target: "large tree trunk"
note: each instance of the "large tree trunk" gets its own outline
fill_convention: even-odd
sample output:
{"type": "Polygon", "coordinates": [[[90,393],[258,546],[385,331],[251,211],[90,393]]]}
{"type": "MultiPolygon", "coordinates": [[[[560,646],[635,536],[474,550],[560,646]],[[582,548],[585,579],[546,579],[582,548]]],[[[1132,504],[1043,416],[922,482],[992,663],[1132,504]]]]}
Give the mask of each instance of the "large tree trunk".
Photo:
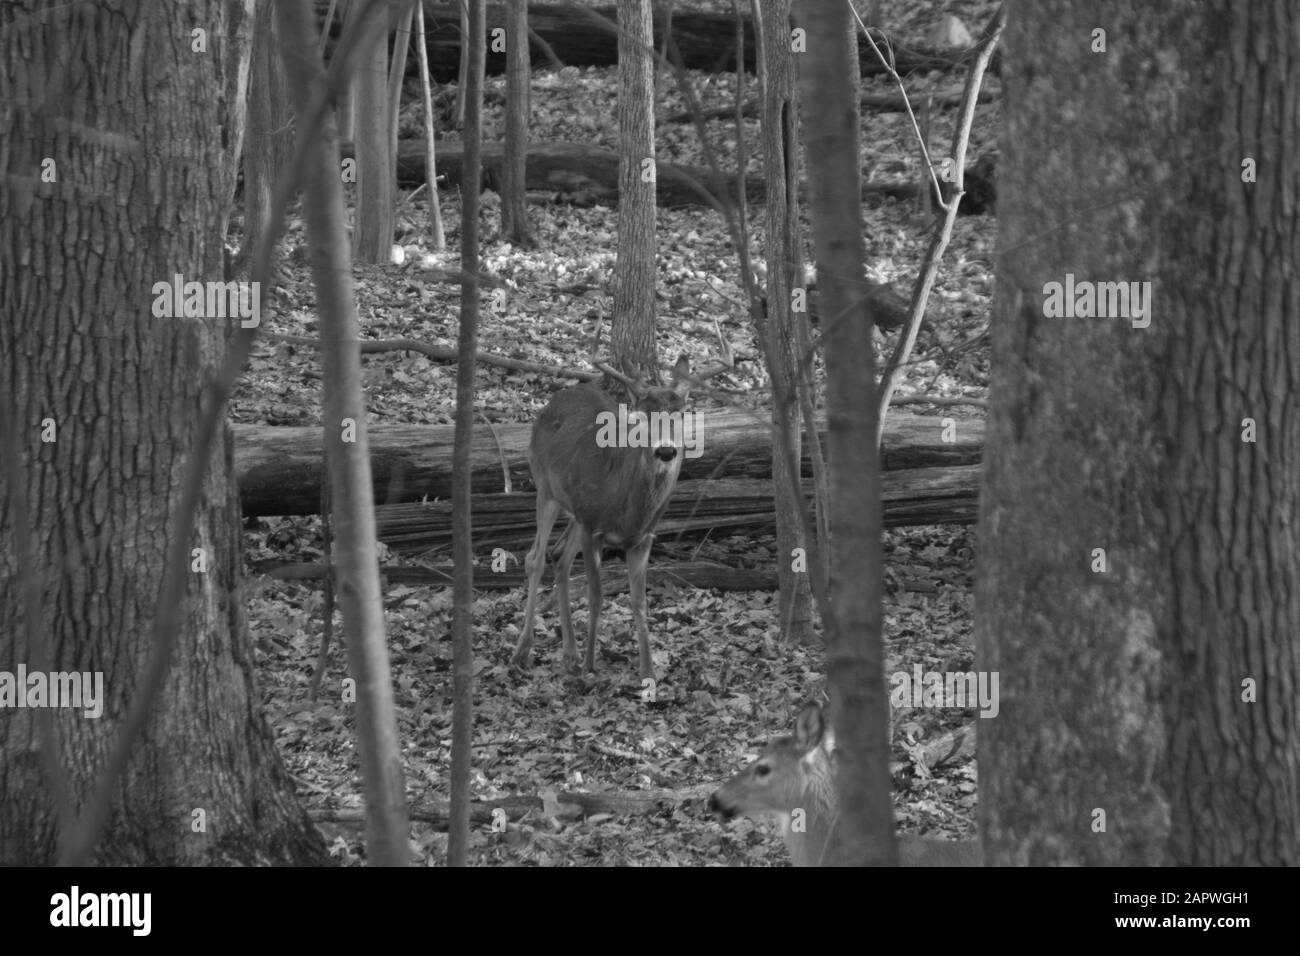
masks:
{"type": "MultiPolygon", "coordinates": [[[[0,865],[51,863],[60,847],[56,780],[62,778],[72,813],[82,815],[138,687],[150,648],[176,480],[189,459],[203,386],[224,349],[229,320],[160,314],[152,287],[180,273],[186,280],[222,280],[222,246],[244,116],[251,6],[222,0],[131,6],[11,4],[0,12],[0,100],[8,105],[4,177],[28,188],[0,190],[0,416],[18,426],[4,443],[9,464],[0,474],[0,672],[39,665],[47,670],[97,673],[103,680],[102,717],[90,719],[79,709],[38,710],[5,706],[0,735],[0,865]],[[48,715],[54,734],[37,730],[48,715]],[[52,179],[37,186],[43,167],[52,179]]],[[[240,592],[240,543],[229,443],[218,441],[210,454],[193,539],[194,553],[169,672],[119,784],[94,859],[101,864],[319,863],[327,859],[320,836],[301,811],[262,714],[240,592]]]]}
{"type": "Polygon", "coordinates": [[[1292,142],[1300,79],[1277,66],[1300,57],[1300,11],[1292,4],[1108,5],[1105,36],[1097,34],[1095,3],[1046,0],[1018,7],[1008,26],[1006,133],[1003,137],[1000,246],[986,484],[982,495],[976,629],[980,669],[999,674],[1001,713],[979,727],[980,824],[990,861],[1005,864],[1300,864],[1300,658],[1300,556],[1293,517],[1300,513],[1300,344],[1297,334],[1296,263],[1300,261],[1300,157],[1292,142]],[[1145,317],[1058,317],[1048,296],[1069,274],[1079,281],[1152,283],[1145,317]],[[1096,49],[1122,37],[1123,53],[1096,49]]]}

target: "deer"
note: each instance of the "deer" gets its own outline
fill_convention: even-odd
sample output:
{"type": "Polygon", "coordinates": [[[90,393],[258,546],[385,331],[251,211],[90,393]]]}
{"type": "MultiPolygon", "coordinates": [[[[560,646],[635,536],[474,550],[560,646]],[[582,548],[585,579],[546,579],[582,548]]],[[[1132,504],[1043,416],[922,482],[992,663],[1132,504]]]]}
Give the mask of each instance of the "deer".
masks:
{"type": "Polygon", "coordinates": [[[693,381],[688,358],[683,354],[672,370],[670,386],[651,386],[625,376],[605,364],[597,367],[626,386],[639,413],[645,413],[651,422],[670,423],[668,428],[651,427],[652,442],[641,446],[603,445],[597,441],[602,414],[620,415],[614,397],[590,384],[556,392],[535,421],[527,455],[537,491],[537,534],[524,562],[528,584],[522,629],[511,663],[520,670],[529,667],[539,587],[552,528],[561,512],[569,516],[569,523],[557,544],[555,578],[566,668],[577,669],[577,652],[572,626],[568,588],[570,568],[578,551],[583,552],[589,602],[585,670],[595,671],[595,648],[603,600],[600,569],[603,548],[623,551],[627,565],[640,678],[655,678],[646,620],[646,572],[655,529],[673,492],[681,466],[682,412],[693,381]]]}
{"type": "MultiPolygon", "coordinates": [[[[821,706],[809,701],[797,716],[793,734],[772,739],[753,763],[749,764],[710,796],[709,809],[726,820],[739,816],[777,816],[781,822],[783,835],[795,866],[819,866],[826,860],[833,838],[838,810],[834,776],[834,741],[821,706]],[[802,810],[805,825],[801,833],[791,828],[795,811],[802,810]]],[[[984,861],[977,841],[941,841],[900,834],[898,838],[900,864],[905,867],[928,866],[979,866],[984,861]]]]}

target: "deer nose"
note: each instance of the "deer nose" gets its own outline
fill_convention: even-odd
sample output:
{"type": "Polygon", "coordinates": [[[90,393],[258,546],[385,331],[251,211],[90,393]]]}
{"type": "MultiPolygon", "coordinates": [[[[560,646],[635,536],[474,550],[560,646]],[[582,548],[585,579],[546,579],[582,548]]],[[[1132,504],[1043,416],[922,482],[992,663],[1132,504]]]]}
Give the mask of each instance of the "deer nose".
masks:
{"type": "Polygon", "coordinates": [[[654,451],[654,455],[659,461],[667,463],[673,461],[677,455],[677,448],[673,445],[658,445],[654,451]]]}

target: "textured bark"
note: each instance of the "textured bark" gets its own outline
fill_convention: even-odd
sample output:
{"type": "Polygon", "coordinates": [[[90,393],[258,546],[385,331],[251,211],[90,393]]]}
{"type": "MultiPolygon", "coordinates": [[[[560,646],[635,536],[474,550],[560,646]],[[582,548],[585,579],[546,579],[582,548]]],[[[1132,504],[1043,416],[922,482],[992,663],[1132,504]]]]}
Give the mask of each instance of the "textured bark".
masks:
{"type": "Polygon", "coordinates": [[[976,628],[979,667],[1000,673],[1001,713],[980,727],[981,826],[986,850],[994,863],[1198,864],[1300,863],[1300,737],[1297,726],[1300,556],[1292,516],[1300,512],[1300,347],[1297,297],[1299,157],[1294,149],[1300,78],[1279,66],[1300,57],[1300,11],[1286,2],[1162,6],[1051,0],[1019,6],[1009,21],[1000,202],[1001,227],[986,483],[982,494],[976,628]],[[1045,317],[1044,285],[1069,273],[1084,281],[1151,281],[1155,305],[1147,329],[1123,319],[1045,317]],[[1083,41],[1105,23],[1110,52],[1094,52],[1083,41]],[[1258,160],[1259,182],[1242,182],[1244,157],[1258,160]],[[1258,442],[1243,441],[1243,419],[1257,422],[1258,442]],[[1256,682],[1257,702],[1244,700],[1245,681],[1256,682]]]}
{"type": "MultiPolygon", "coordinates": [[[[203,386],[225,346],[227,320],[154,317],[152,285],[180,273],[188,279],[221,281],[225,222],[235,180],[247,78],[251,3],[193,1],[135,6],[4,4],[0,9],[0,101],[8,104],[9,129],[0,144],[0,171],[29,186],[0,191],[0,383],[7,421],[15,423],[18,482],[0,472],[0,671],[34,660],[20,582],[35,576],[40,630],[54,670],[103,672],[106,701],[99,720],[65,708],[52,713],[73,810],[82,812],[136,688],[149,650],[176,480],[189,457],[203,386]],[[15,552],[16,520],[30,523],[31,551],[15,552]],[[191,52],[191,31],[199,23],[207,30],[207,54],[191,52]],[[48,418],[58,439],[43,444],[40,424],[48,418]],[[58,178],[37,184],[45,160],[58,178]]],[[[314,863],[327,859],[319,835],[300,810],[262,715],[240,593],[240,547],[230,442],[218,442],[211,454],[193,544],[206,555],[206,571],[191,573],[166,683],[126,769],[95,859],[104,864],[314,863]]],[[[49,864],[56,854],[57,822],[32,709],[15,709],[0,717],[0,864],[49,864]]]]}
{"type": "Polygon", "coordinates": [[[619,170],[618,251],[615,273],[611,342],[614,356],[625,374],[653,383],[659,380],[655,335],[655,285],[657,277],[654,85],[650,0],[619,0],[619,170]]]}
{"type": "Polygon", "coordinates": [[[396,121],[389,108],[390,98],[387,82],[389,74],[389,56],[387,43],[379,42],[359,58],[359,65],[352,81],[355,99],[356,186],[352,196],[354,221],[353,236],[354,254],[357,262],[386,264],[391,261],[393,239],[396,171],[392,145],[392,126],[396,121]]]}
{"type": "Polygon", "coordinates": [[[510,0],[510,21],[506,36],[509,65],[507,72],[507,102],[505,114],[505,151],[502,163],[501,191],[502,233],[510,242],[526,247],[532,244],[528,226],[525,188],[530,99],[530,61],[527,34],[527,6],[524,0],[510,0]]]}
{"type": "Polygon", "coordinates": [[[278,52],[271,0],[258,0],[254,36],[253,61],[248,100],[248,127],[243,154],[243,182],[244,236],[240,259],[245,264],[253,254],[254,243],[262,236],[271,217],[272,190],[276,179],[290,158],[292,128],[284,72],[278,52]]]}
{"type": "Polygon", "coordinates": [[[793,61],[790,49],[790,0],[763,0],[761,26],[763,70],[763,156],[765,177],[769,183],[767,202],[767,325],[760,338],[765,342],[773,392],[773,472],[777,542],[777,571],[779,579],[779,619],[782,636],[794,643],[811,643],[814,639],[809,574],[821,572],[813,560],[803,515],[805,506],[796,469],[801,456],[800,406],[796,385],[800,377],[794,322],[808,319],[795,317],[791,307],[791,289],[803,282],[802,245],[798,230],[798,131],[793,61]],[[802,550],[802,566],[796,569],[795,550],[802,550]]]}

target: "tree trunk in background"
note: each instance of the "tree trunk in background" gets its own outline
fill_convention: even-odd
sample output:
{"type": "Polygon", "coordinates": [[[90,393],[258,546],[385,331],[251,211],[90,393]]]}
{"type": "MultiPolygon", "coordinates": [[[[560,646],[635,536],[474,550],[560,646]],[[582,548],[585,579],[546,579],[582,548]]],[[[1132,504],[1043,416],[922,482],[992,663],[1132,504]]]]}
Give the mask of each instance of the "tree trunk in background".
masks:
{"type": "Polygon", "coordinates": [[[395,193],[395,157],[390,150],[391,140],[390,124],[396,119],[390,115],[388,86],[389,60],[387,42],[375,42],[367,56],[361,56],[355,80],[357,181],[353,206],[353,243],[356,262],[386,264],[391,261],[394,227],[395,193]]]}
{"type": "Polygon", "coordinates": [[[812,570],[803,516],[805,506],[795,463],[801,461],[800,414],[796,385],[799,376],[790,289],[803,283],[797,184],[798,132],[793,60],[790,48],[790,0],[760,0],[759,36],[762,48],[758,52],[763,71],[763,121],[764,175],[769,185],[766,207],[767,263],[767,327],[763,333],[772,380],[774,441],[772,462],[777,536],[780,626],[785,640],[806,644],[813,639],[809,574],[812,570]]]}
{"type": "Polygon", "coordinates": [[[506,32],[507,53],[509,58],[506,85],[505,136],[505,155],[502,167],[501,213],[503,239],[529,248],[532,244],[528,225],[525,187],[530,103],[530,79],[531,73],[526,0],[510,0],[510,23],[506,32]]]}
{"type": "Polygon", "coordinates": [[[445,251],[446,242],[439,190],[436,157],[436,140],[435,117],[432,104],[431,80],[425,39],[426,30],[422,4],[415,4],[416,26],[415,39],[419,64],[425,146],[426,185],[428,190],[429,226],[429,242],[435,252],[445,251]]]}
{"type": "MultiPolygon", "coordinates": [[[[35,660],[21,598],[25,576],[35,576],[40,627],[52,670],[97,672],[103,677],[103,714],[91,720],[79,709],[58,709],[52,714],[74,812],[83,812],[148,658],[171,515],[171,491],[190,454],[203,389],[231,331],[229,319],[156,316],[154,284],[174,280],[222,281],[223,242],[243,125],[251,25],[243,3],[190,1],[109,9],[96,5],[7,4],[0,8],[0,102],[8,103],[3,175],[28,190],[0,190],[0,414],[14,431],[4,454],[18,457],[19,486],[0,471],[0,671],[35,660]],[[31,551],[17,554],[14,535],[17,518],[30,523],[31,551]],[[44,162],[57,179],[37,185],[44,162]]],[[[240,536],[228,436],[211,454],[194,536],[195,563],[179,615],[181,621],[164,686],[126,768],[94,860],[99,864],[315,864],[328,861],[319,833],[302,812],[262,714],[240,588],[240,536]]],[[[58,825],[31,709],[17,708],[0,717],[0,865],[52,863],[57,852],[58,825]]]]}
{"type": "MultiPolygon", "coordinates": [[[[356,111],[358,76],[353,72],[339,94],[336,106],[336,115],[338,119],[339,137],[342,142],[354,142],[356,137],[356,111]]],[[[351,28],[362,9],[362,0],[340,0],[339,20],[345,31],[351,28]]],[[[335,53],[335,45],[326,43],[327,56],[332,58],[335,53]]]]}
{"type": "Polygon", "coordinates": [[[277,46],[273,10],[271,0],[258,0],[253,42],[252,68],[248,95],[248,125],[243,158],[244,239],[240,259],[246,265],[254,253],[255,243],[264,233],[271,214],[272,192],[276,178],[290,158],[292,148],[290,114],[284,71],[277,46]]]}
{"type": "Polygon", "coordinates": [[[618,251],[615,272],[611,343],[616,362],[627,375],[657,382],[659,378],[655,336],[654,292],[657,273],[654,92],[651,10],[649,0],[619,0],[619,107],[620,196],[618,214],[618,251]]]}
{"type": "Polygon", "coordinates": [[[1291,3],[1108,6],[1104,42],[1123,46],[1102,51],[1094,3],[1052,0],[1019,6],[1007,29],[1005,133],[999,175],[1000,245],[985,486],[981,500],[976,630],[979,667],[999,673],[1001,712],[978,728],[981,826],[986,856],[1001,864],[1300,864],[1300,666],[1294,644],[1300,628],[1300,558],[1294,518],[1300,511],[1300,339],[1297,334],[1296,263],[1300,261],[1300,157],[1293,147],[1300,78],[1277,67],[1300,57],[1300,11],[1291,3]],[[1074,281],[1152,283],[1146,319],[1052,316],[1046,285],[1074,281]]]}
{"type": "Polygon", "coordinates": [[[831,547],[830,608],[822,608],[827,642],[827,672],[838,761],[836,779],[839,813],[826,862],[837,865],[896,864],[889,769],[889,715],[884,674],[882,627],[881,510],[876,425],[874,354],[862,280],[863,245],[859,194],[860,166],[856,101],[849,78],[848,9],[840,3],[805,4],[808,50],[800,80],[805,123],[815,249],[824,313],[846,319],[825,325],[824,348],[826,355],[831,547]]]}
{"type": "MultiPolygon", "coordinates": [[[[389,157],[391,164],[390,184],[393,191],[394,220],[396,213],[396,162],[398,143],[398,131],[402,94],[411,43],[411,25],[413,17],[413,4],[399,3],[394,6],[396,29],[392,36],[392,52],[388,66],[387,83],[387,111],[390,122],[388,127],[389,143],[389,157]]],[[[388,46],[387,39],[383,45],[388,46]]]]}

